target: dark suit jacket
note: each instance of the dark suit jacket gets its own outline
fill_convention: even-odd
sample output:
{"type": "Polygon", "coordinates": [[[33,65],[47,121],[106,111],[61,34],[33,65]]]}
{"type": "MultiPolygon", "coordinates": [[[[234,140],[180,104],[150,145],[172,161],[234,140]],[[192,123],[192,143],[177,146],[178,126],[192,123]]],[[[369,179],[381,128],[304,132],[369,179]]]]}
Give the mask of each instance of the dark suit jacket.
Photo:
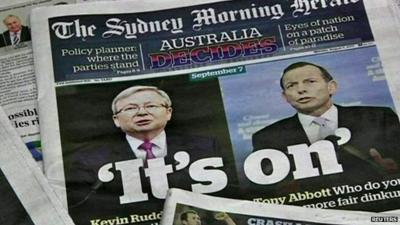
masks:
{"type": "MultiPolygon", "coordinates": [[[[346,145],[356,147],[360,153],[370,159],[363,160],[347,152],[342,147],[336,152],[339,163],[342,164],[344,172],[339,174],[321,176],[314,178],[308,178],[294,182],[292,173],[289,174],[286,180],[279,185],[288,186],[283,183],[291,183],[286,193],[290,193],[302,189],[318,190],[324,187],[337,186],[347,184],[361,184],[371,180],[381,180],[394,175],[378,169],[373,165],[374,161],[369,154],[370,148],[376,148],[384,158],[393,158],[400,167],[400,126],[398,117],[391,109],[382,107],[345,107],[337,106],[338,110],[338,128],[343,127],[348,128],[351,132],[352,137],[346,145]]],[[[280,150],[287,154],[287,146],[299,144],[304,144],[311,145],[297,115],[279,121],[258,131],[253,135],[252,139],[254,151],[269,148],[280,150]]],[[[316,155],[313,155],[313,163],[316,168],[319,164],[316,155]]],[[[294,164],[291,160],[291,171],[294,171],[294,164]]],[[[282,193],[285,188],[281,186],[278,192],[282,193]]],[[[292,159],[290,155],[288,159],[292,159]]]]}
{"type": "MultiPolygon", "coordinates": [[[[148,194],[150,200],[134,203],[130,203],[121,205],[118,198],[123,195],[122,182],[119,171],[111,170],[115,175],[114,180],[108,183],[102,183],[97,179],[97,175],[99,168],[108,163],[113,162],[123,161],[136,158],[124,136],[114,138],[110,138],[103,140],[93,147],[92,143],[84,144],[80,147],[78,152],[72,156],[64,156],[65,159],[71,158],[71,161],[66,160],[65,170],[67,187],[67,192],[69,211],[76,224],[81,225],[90,224],[89,220],[97,218],[115,218],[116,216],[125,217],[131,214],[149,214],[152,212],[158,212],[162,210],[164,200],[157,199],[152,196],[148,178],[145,178],[144,171],[141,169],[143,192],[148,194]]],[[[199,159],[213,157],[219,154],[217,143],[214,139],[195,136],[185,136],[169,135],[167,131],[167,142],[168,154],[165,158],[165,165],[176,165],[173,155],[179,151],[187,151],[190,155],[190,164],[199,159]]],[[[187,167],[168,175],[169,187],[177,187],[190,190],[191,184],[198,183],[190,178],[187,167]]]]}
{"type": "MultiPolygon", "coordinates": [[[[0,38],[0,47],[2,47],[6,46],[11,45],[10,32],[8,29],[7,31],[3,32],[3,33],[0,38]]],[[[22,26],[20,41],[21,42],[29,41],[31,40],[31,36],[29,27],[25,26],[22,26]]]]}

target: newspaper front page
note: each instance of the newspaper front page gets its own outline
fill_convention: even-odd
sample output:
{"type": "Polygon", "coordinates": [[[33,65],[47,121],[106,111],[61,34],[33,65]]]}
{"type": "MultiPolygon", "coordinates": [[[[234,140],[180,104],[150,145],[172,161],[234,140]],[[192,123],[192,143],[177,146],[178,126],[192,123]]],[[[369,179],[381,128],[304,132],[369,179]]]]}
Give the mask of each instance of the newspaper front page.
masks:
{"type": "Polygon", "coordinates": [[[32,16],[34,54],[39,93],[39,103],[46,176],[66,205],[76,224],[110,224],[123,217],[135,218],[130,224],[157,224],[162,214],[162,205],[168,188],[175,187],[197,192],[267,203],[298,205],[316,208],[335,208],[378,212],[399,209],[399,147],[400,126],[396,111],[400,94],[396,94],[399,52],[394,50],[399,43],[396,27],[391,22],[390,1],[294,1],[251,1],[219,2],[197,5],[163,3],[103,2],[51,7],[34,10],[32,16]]]}
{"type": "Polygon", "coordinates": [[[2,1],[0,7],[0,64],[1,68],[0,75],[0,104],[7,114],[12,124],[20,135],[35,159],[41,166],[42,156],[40,138],[39,120],[37,102],[36,78],[34,73],[33,62],[33,56],[31,44],[31,32],[29,16],[30,10],[35,7],[46,5],[66,4],[76,2],[71,0],[64,1],[56,0],[35,0],[28,1],[2,1]]]}
{"type": "Polygon", "coordinates": [[[164,207],[164,213],[161,221],[161,225],[205,225],[234,225],[238,224],[259,225],[346,225],[393,224],[398,224],[398,215],[388,214],[369,213],[356,211],[332,210],[313,209],[301,207],[278,205],[254,203],[254,202],[210,196],[186,191],[179,189],[170,189],[167,196],[164,207]]]}
{"type": "Polygon", "coordinates": [[[45,178],[42,172],[37,166],[15,130],[11,125],[4,111],[0,107],[0,194],[0,224],[5,225],[72,225],[74,224],[63,206],[45,178]]]}

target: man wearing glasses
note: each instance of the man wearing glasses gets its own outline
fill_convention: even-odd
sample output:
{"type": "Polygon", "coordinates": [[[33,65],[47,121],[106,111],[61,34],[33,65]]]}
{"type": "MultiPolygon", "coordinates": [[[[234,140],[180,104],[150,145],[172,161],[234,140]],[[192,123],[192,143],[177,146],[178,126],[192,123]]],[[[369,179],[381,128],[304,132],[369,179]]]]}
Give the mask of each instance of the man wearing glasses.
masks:
{"type": "Polygon", "coordinates": [[[172,114],[171,101],[168,95],[163,91],[155,87],[147,86],[135,86],[127,89],[118,94],[114,99],[112,103],[113,118],[115,125],[121,129],[126,135],[126,139],[130,147],[137,158],[146,159],[150,159],[158,157],[165,157],[167,154],[166,134],[164,130],[167,123],[171,118],[172,114]]]}
{"type": "MultiPolygon", "coordinates": [[[[106,215],[115,215],[126,216],[133,213],[147,215],[151,212],[159,215],[163,205],[163,199],[154,198],[152,190],[158,183],[151,183],[144,170],[151,169],[149,161],[163,158],[166,165],[174,170],[167,175],[169,188],[174,187],[191,190],[191,185],[199,182],[193,180],[189,173],[189,165],[198,160],[213,157],[222,157],[215,139],[208,137],[181,134],[165,129],[172,116],[172,103],[168,94],[154,86],[133,86],[122,91],[113,99],[111,106],[113,123],[122,131],[121,135],[105,136],[100,140],[84,142],[75,153],[66,167],[69,211],[76,224],[89,224],[95,218],[102,218],[106,215]],[[118,166],[132,160],[136,162],[139,159],[144,160],[143,166],[139,168],[141,182],[137,191],[145,193],[149,199],[145,201],[126,203],[120,203],[120,197],[124,195],[123,183],[135,182],[137,177],[121,170],[118,166]],[[113,178],[109,182],[99,179],[99,171],[106,165],[110,165],[109,171],[113,178]],[[189,155],[188,165],[183,168],[178,167],[182,163],[177,161],[174,156],[179,152],[189,155]]],[[[128,170],[134,171],[133,166],[129,166],[128,170]]]]}
{"type": "Polygon", "coordinates": [[[111,107],[113,114],[113,120],[116,127],[120,128],[123,133],[121,142],[117,151],[122,151],[122,149],[128,149],[129,158],[137,158],[145,160],[164,157],[166,162],[174,164],[173,155],[179,151],[186,151],[190,156],[191,162],[196,159],[214,156],[219,153],[215,139],[212,138],[180,134],[175,132],[166,132],[165,129],[172,116],[173,109],[171,100],[167,93],[153,86],[134,86],[124,90],[117,95],[112,102],[111,107]]]}

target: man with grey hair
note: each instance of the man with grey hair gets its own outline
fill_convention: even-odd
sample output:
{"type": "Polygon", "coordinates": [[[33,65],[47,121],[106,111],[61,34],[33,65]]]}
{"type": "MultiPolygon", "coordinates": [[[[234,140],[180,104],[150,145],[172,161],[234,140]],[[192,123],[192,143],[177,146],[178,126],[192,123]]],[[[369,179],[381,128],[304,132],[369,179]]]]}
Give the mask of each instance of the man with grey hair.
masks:
{"type": "MultiPolygon", "coordinates": [[[[114,99],[111,104],[112,118],[113,123],[121,130],[120,134],[104,136],[98,139],[85,142],[76,149],[68,164],[68,177],[66,181],[68,188],[69,213],[75,218],[79,218],[83,221],[74,221],[78,224],[91,220],[87,216],[96,214],[100,215],[129,215],[134,211],[138,214],[149,214],[149,209],[153,212],[161,211],[164,203],[156,198],[152,197],[152,188],[148,179],[144,174],[144,170],[149,166],[149,160],[159,160],[163,158],[166,165],[174,167],[180,163],[173,158],[177,152],[186,152],[191,163],[201,159],[222,156],[217,144],[214,138],[184,134],[166,129],[168,123],[171,119],[173,110],[171,100],[167,93],[154,86],[132,86],[121,91],[114,99]],[[149,194],[149,199],[143,207],[143,202],[124,204],[120,203],[119,197],[123,195],[123,182],[134,182],[131,180],[123,180],[122,172],[113,168],[109,169],[114,173],[114,178],[109,182],[103,182],[98,177],[99,169],[105,165],[116,165],[120,162],[141,159],[145,162],[139,169],[141,177],[142,192],[149,194]]],[[[187,167],[168,173],[168,187],[173,187],[191,190],[191,186],[194,182],[190,176],[188,166],[187,167]]]]}
{"type": "Polygon", "coordinates": [[[159,157],[165,157],[167,154],[166,135],[164,130],[167,123],[171,118],[172,112],[171,101],[169,97],[164,91],[160,90],[156,87],[150,86],[134,86],[120,92],[114,99],[112,103],[113,118],[114,124],[122,130],[126,134],[126,138],[132,150],[137,158],[148,159],[159,157]]]}
{"type": "Polygon", "coordinates": [[[14,15],[9,15],[4,18],[3,22],[5,26],[6,26],[8,30],[4,32],[1,36],[0,41],[0,47],[2,47],[10,45],[14,45],[18,44],[22,42],[29,41],[31,40],[30,30],[29,27],[25,26],[22,25],[21,20],[18,16],[14,15]]]}

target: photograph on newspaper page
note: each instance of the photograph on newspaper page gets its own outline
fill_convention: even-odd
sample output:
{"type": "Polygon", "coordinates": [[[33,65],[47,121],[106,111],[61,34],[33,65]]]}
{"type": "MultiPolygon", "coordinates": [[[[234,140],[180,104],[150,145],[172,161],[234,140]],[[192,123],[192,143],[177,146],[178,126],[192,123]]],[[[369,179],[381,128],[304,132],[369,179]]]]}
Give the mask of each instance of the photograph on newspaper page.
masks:
{"type": "Polygon", "coordinates": [[[157,224],[162,214],[162,206],[168,188],[174,187],[207,194],[251,200],[264,203],[288,204],[318,208],[331,208],[376,211],[395,210],[399,204],[399,155],[396,150],[399,145],[400,125],[386,77],[387,73],[378,51],[379,43],[375,42],[363,0],[317,3],[295,1],[246,1],[226,2],[134,13],[126,10],[132,5],[128,2],[99,3],[91,15],[88,8],[73,6],[56,7],[58,14],[48,8],[33,11],[34,26],[47,26],[48,33],[33,32],[35,39],[49,40],[36,49],[34,44],[36,73],[46,75],[38,78],[39,93],[44,97],[39,102],[43,144],[50,150],[44,151],[46,174],[68,204],[69,212],[77,224],[99,224],[127,217],[134,218],[135,224],[157,224]]]}
{"type": "Polygon", "coordinates": [[[33,65],[33,56],[31,42],[31,31],[29,18],[30,10],[35,7],[71,2],[76,2],[71,0],[63,1],[58,0],[36,1],[29,0],[22,2],[9,2],[7,6],[5,3],[0,6],[0,61],[1,68],[0,75],[0,104],[7,114],[12,124],[20,135],[34,158],[40,163],[42,160],[42,152],[40,140],[40,133],[37,100],[37,95],[36,80],[33,65]]]}
{"type": "Polygon", "coordinates": [[[394,214],[383,214],[366,212],[322,209],[315,209],[292,206],[282,205],[262,204],[249,201],[216,197],[182,190],[173,188],[169,190],[164,207],[164,213],[161,221],[161,225],[199,225],[203,224],[212,225],[234,225],[238,224],[259,225],[357,225],[378,224],[375,222],[385,222],[385,224],[397,224],[398,220],[398,216],[394,214]]]}
{"type": "Polygon", "coordinates": [[[10,123],[3,109],[0,106],[0,194],[0,224],[5,225],[52,225],[56,224],[63,225],[73,225],[72,219],[69,216],[66,209],[62,207],[61,203],[45,178],[42,172],[28,152],[26,147],[17,133],[10,123]]]}
{"type": "Polygon", "coordinates": [[[237,168],[242,168],[241,188],[256,190],[245,195],[256,201],[268,203],[307,205],[318,208],[336,208],[381,211],[395,209],[399,203],[398,186],[400,156],[397,152],[400,127],[376,47],[367,47],[257,64],[247,65],[245,74],[219,77],[219,82],[231,135],[232,144],[237,162],[237,168]]]}

